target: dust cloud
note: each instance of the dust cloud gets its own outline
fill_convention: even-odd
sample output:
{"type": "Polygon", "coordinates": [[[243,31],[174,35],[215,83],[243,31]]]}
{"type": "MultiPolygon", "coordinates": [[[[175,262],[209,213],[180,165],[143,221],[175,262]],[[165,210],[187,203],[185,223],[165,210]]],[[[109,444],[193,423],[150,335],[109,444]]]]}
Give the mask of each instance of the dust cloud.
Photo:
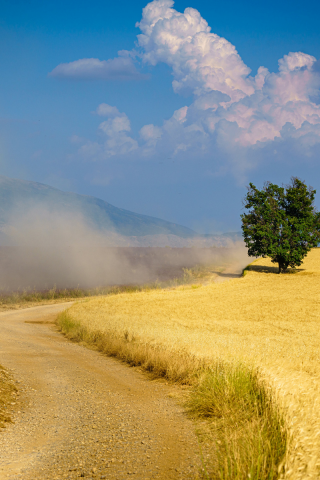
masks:
{"type": "Polygon", "coordinates": [[[172,235],[159,235],[143,237],[125,237],[111,231],[98,231],[89,224],[80,213],[63,213],[40,207],[34,207],[20,216],[17,209],[7,223],[1,230],[0,255],[0,293],[28,290],[45,290],[53,288],[92,288],[101,286],[139,284],[157,281],[166,281],[183,275],[183,268],[191,268],[198,264],[213,264],[219,266],[227,263],[240,270],[248,263],[247,253],[242,242],[233,243],[229,241],[225,247],[209,247],[201,238],[181,239],[172,235]],[[147,243],[152,246],[142,246],[147,243]]]}

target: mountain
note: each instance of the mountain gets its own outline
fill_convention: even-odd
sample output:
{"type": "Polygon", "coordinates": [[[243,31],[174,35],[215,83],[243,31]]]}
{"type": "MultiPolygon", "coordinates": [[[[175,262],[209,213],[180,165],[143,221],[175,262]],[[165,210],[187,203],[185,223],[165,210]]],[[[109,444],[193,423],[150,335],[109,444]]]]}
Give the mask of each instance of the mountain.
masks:
{"type": "Polygon", "coordinates": [[[136,213],[116,207],[98,198],[62,191],[44,184],[8,178],[0,175],[0,228],[10,224],[16,211],[20,216],[26,214],[32,208],[40,206],[48,211],[60,212],[71,214],[80,214],[90,227],[101,232],[110,231],[118,235],[139,237],[149,235],[172,235],[184,238],[191,238],[197,235],[194,231],[186,227],[153,217],[136,213]]]}
{"type": "Polygon", "coordinates": [[[187,238],[183,238],[176,235],[170,235],[161,234],[157,235],[135,236],[120,237],[110,242],[110,245],[128,247],[160,247],[183,248],[189,248],[193,247],[200,248],[223,247],[232,247],[237,243],[244,242],[240,231],[228,234],[220,234],[200,235],[187,238]]]}

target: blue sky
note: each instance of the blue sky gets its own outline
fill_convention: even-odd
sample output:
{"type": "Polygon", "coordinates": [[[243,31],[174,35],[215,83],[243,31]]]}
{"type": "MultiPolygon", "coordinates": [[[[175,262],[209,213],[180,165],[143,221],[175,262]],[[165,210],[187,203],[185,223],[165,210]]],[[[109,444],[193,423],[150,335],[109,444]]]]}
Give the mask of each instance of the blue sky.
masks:
{"type": "Polygon", "coordinates": [[[28,1],[1,2],[0,34],[1,38],[0,115],[0,174],[45,183],[63,189],[99,197],[119,207],[181,223],[202,232],[239,230],[241,208],[246,184],[251,181],[261,186],[265,180],[281,183],[289,181],[291,175],[299,176],[320,191],[320,62],[319,2],[220,2],[155,0],[151,2],[76,2],[66,1],[28,1]]]}

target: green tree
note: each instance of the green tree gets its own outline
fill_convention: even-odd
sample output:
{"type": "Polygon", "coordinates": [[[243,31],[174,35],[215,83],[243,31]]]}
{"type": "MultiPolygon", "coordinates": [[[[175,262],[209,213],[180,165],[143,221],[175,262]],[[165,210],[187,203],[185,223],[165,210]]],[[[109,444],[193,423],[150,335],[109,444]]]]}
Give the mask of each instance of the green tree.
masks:
{"type": "Polygon", "coordinates": [[[249,211],[241,215],[243,236],[247,247],[249,256],[255,256],[270,257],[273,263],[278,263],[280,273],[286,270],[288,266],[293,267],[300,266],[304,258],[311,249],[320,243],[320,214],[315,210],[314,201],[316,191],[309,187],[298,178],[292,177],[290,185],[280,187],[269,182],[265,183],[263,189],[259,190],[250,182],[248,192],[244,200],[244,207],[249,211]]]}

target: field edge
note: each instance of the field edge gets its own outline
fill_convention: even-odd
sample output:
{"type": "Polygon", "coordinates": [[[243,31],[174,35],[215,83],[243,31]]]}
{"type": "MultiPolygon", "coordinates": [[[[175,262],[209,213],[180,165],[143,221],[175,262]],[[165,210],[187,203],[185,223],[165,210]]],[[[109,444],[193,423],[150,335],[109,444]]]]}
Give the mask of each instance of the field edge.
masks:
{"type": "Polygon", "coordinates": [[[122,336],[112,331],[107,332],[91,331],[72,318],[67,310],[57,316],[57,325],[61,332],[70,340],[95,349],[108,356],[113,357],[131,366],[138,366],[152,378],[162,378],[169,382],[191,386],[190,395],[185,405],[187,412],[200,424],[199,437],[211,452],[210,458],[204,466],[204,478],[229,480],[233,479],[276,480],[283,469],[288,434],[283,416],[269,388],[259,376],[259,370],[244,364],[228,364],[224,362],[217,362],[213,365],[209,360],[198,358],[185,352],[183,355],[144,343],[127,332],[122,336]],[[221,408],[217,409],[218,404],[221,408]]]}

